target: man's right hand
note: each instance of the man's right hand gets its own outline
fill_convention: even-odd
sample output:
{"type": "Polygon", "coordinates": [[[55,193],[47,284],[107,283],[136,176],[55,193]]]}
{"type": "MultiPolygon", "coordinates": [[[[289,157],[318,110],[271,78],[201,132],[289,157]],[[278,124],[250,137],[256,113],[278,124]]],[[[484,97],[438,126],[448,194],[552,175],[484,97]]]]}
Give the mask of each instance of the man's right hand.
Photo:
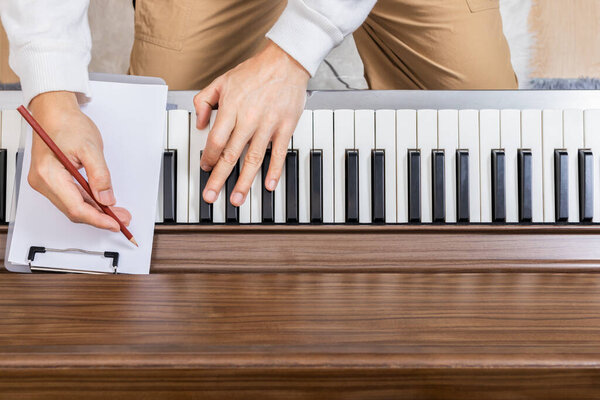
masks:
{"type": "MultiPolygon", "coordinates": [[[[116,200],[112,187],[110,174],[103,155],[103,142],[99,131],[96,126],[80,109],[75,94],[71,92],[60,91],[40,94],[31,101],[29,108],[36,119],[67,157],[78,169],[85,168],[89,184],[96,200],[103,205],[109,206],[125,225],[129,225],[132,215],[124,208],[114,207],[116,200]]],[[[48,199],[73,222],[88,224],[99,228],[119,232],[119,226],[115,220],[103,213],[86,192],[76,182],[43,141],[34,132],[33,136],[31,165],[28,177],[29,184],[48,199]]]]}

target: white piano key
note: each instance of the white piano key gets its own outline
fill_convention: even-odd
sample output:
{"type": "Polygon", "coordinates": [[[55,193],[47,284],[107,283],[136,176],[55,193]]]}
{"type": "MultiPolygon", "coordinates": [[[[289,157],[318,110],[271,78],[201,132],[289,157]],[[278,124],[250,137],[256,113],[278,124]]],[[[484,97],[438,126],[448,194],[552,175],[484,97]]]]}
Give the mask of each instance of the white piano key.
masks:
{"type": "Polygon", "coordinates": [[[542,115],[542,133],[543,155],[543,186],[544,192],[543,196],[544,202],[544,222],[555,222],[555,199],[554,176],[554,150],[564,148],[562,129],[563,127],[562,110],[543,110],[542,115]]]}
{"type": "Polygon", "coordinates": [[[334,173],[334,182],[335,188],[334,192],[335,206],[335,214],[334,219],[336,223],[345,223],[345,207],[346,205],[345,192],[346,179],[345,174],[345,153],[347,149],[352,149],[356,148],[355,141],[355,118],[353,110],[334,110],[334,156],[335,160],[334,173]]]}
{"type": "Polygon", "coordinates": [[[13,219],[12,211],[13,203],[13,194],[15,185],[16,163],[16,155],[18,150],[22,129],[21,117],[18,111],[14,110],[2,110],[2,138],[1,142],[3,148],[7,149],[6,186],[6,221],[12,221],[13,219]]]}
{"type": "Polygon", "coordinates": [[[492,222],[491,169],[491,150],[500,148],[500,115],[499,110],[480,110],[480,123],[479,127],[480,137],[480,183],[481,215],[481,222],[487,223],[492,222]]]}
{"type": "MultiPolygon", "coordinates": [[[[251,222],[251,188],[244,202],[239,208],[239,222],[245,224],[251,222]]],[[[240,174],[244,164],[244,160],[249,146],[246,146],[243,151],[240,157],[239,164],[240,162],[240,174]]]]}
{"type": "Polygon", "coordinates": [[[251,186],[249,197],[250,203],[251,223],[262,223],[262,170],[263,169],[259,168],[251,186]]]}
{"type": "Polygon", "coordinates": [[[396,115],[396,153],[397,157],[396,168],[396,195],[397,223],[408,223],[408,149],[413,149],[417,148],[416,110],[397,110],[396,115]]]}
{"type": "MultiPolygon", "coordinates": [[[[160,172],[158,192],[157,207],[156,217],[155,222],[160,223],[164,222],[163,214],[164,210],[163,205],[163,197],[164,193],[163,184],[163,176],[162,155],[161,158],[161,167],[160,172]]],[[[163,150],[166,150],[168,147],[168,113],[169,112],[165,111],[164,120],[163,143],[163,150]]]]}
{"type": "Polygon", "coordinates": [[[521,115],[521,147],[525,149],[531,149],[532,153],[532,222],[536,223],[540,223],[544,221],[543,181],[543,156],[542,133],[542,117],[541,110],[532,110],[522,110],[521,115]]]}
{"type": "Polygon", "coordinates": [[[459,143],[458,134],[459,123],[457,110],[440,110],[438,113],[438,141],[439,149],[443,149],[445,153],[445,191],[446,223],[454,223],[457,221],[456,186],[456,152],[459,143]]]}
{"type": "Polygon", "coordinates": [[[355,137],[356,147],[359,152],[359,223],[372,223],[371,195],[371,186],[372,182],[371,175],[371,153],[375,146],[375,118],[373,110],[355,110],[355,137]]]}
{"type": "Polygon", "coordinates": [[[421,201],[422,223],[432,223],[432,150],[438,148],[437,135],[437,119],[438,115],[436,110],[417,110],[417,146],[421,151],[421,201]]]}
{"type": "Polygon", "coordinates": [[[310,205],[310,152],[312,148],[313,137],[313,112],[310,110],[305,110],[300,118],[295,130],[292,141],[293,148],[298,150],[299,158],[299,169],[298,173],[299,187],[299,223],[310,223],[310,217],[309,209],[310,205]]]}
{"type": "Polygon", "coordinates": [[[323,223],[334,223],[334,181],[333,136],[333,110],[315,110],[313,113],[313,148],[322,150],[323,154],[323,223]]]}
{"type": "Polygon", "coordinates": [[[188,205],[189,197],[188,188],[189,183],[188,179],[189,137],[189,112],[186,110],[170,110],[168,121],[168,144],[170,149],[177,151],[177,178],[176,223],[188,223],[188,205]]]}
{"type": "Polygon", "coordinates": [[[375,116],[375,148],[385,150],[385,199],[386,223],[395,223],[397,218],[396,211],[396,112],[393,110],[377,110],[375,116]]]}
{"type": "MultiPolygon", "coordinates": [[[[274,193],[275,209],[275,223],[286,223],[286,168],[284,163],[282,170],[280,179],[274,193]]],[[[287,148],[291,150],[291,143],[292,145],[291,138],[287,148]]]]}
{"type": "Polygon", "coordinates": [[[579,221],[579,204],[578,169],[578,150],[584,148],[584,141],[583,110],[569,109],[563,111],[563,143],[568,152],[568,183],[569,213],[568,222],[574,223],[579,221]]]}
{"type": "Polygon", "coordinates": [[[190,132],[189,171],[189,214],[188,219],[190,223],[199,223],[200,213],[199,206],[201,197],[200,188],[200,154],[202,150],[204,150],[210,129],[209,123],[204,129],[198,130],[196,127],[196,119],[194,113],[190,117],[190,132]]]}
{"type": "Polygon", "coordinates": [[[502,110],[500,116],[501,119],[500,124],[500,148],[505,149],[505,179],[506,201],[506,222],[513,223],[518,222],[518,181],[517,152],[521,145],[521,117],[520,110],[502,110]]]}
{"type": "MultiPolygon", "coordinates": [[[[219,193],[217,200],[213,204],[213,223],[224,223],[226,220],[226,201],[229,201],[226,198],[225,187],[225,183],[219,193]]],[[[211,115],[210,122],[210,128],[212,131],[216,117],[218,113],[217,111],[213,111],[211,115]]]]}
{"type": "Polygon", "coordinates": [[[593,222],[600,222],[600,109],[596,109],[592,110],[586,110],[584,113],[584,146],[592,150],[594,159],[594,170],[593,174],[594,182],[594,192],[593,196],[594,200],[593,222]]]}
{"type": "Polygon", "coordinates": [[[479,138],[479,112],[476,110],[459,110],[459,148],[469,150],[469,206],[470,222],[475,223],[481,222],[480,195],[480,183],[479,138]]]}

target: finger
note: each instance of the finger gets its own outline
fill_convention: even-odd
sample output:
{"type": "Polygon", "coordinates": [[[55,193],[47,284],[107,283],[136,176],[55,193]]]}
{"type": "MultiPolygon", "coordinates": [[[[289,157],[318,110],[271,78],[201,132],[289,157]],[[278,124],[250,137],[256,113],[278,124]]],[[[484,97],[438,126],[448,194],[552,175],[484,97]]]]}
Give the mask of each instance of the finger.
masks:
{"type": "Polygon", "coordinates": [[[223,150],[216,165],[212,170],[204,191],[202,196],[207,203],[212,203],[216,200],[221,189],[237,162],[248,140],[252,135],[253,131],[242,128],[234,131],[227,145],[223,150]]]}
{"type": "MultiPolygon", "coordinates": [[[[124,225],[129,226],[132,217],[128,210],[122,207],[114,207],[110,207],[110,208],[124,225]]],[[[84,189],[80,186],[76,185],[82,197],[87,204],[89,204],[100,212],[105,213],[84,189]]]]}
{"type": "Polygon", "coordinates": [[[288,132],[281,132],[274,138],[272,146],[271,158],[266,178],[264,176],[265,187],[271,191],[275,190],[280,179],[287,153],[289,142],[288,132]]]}
{"type": "Polygon", "coordinates": [[[85,202],[89,204],[100,212],[103,212],[99,205],[92,198],[80,185],[76,185],[77,189],[79,190],[80,194],[85,202]]]}
{"type": "Polygon", "coordinates": [[[85,169],[90,186],[95,199],[104,205],[110,206],[115,204],[116,202],[115,196],[113,191],[110,173],[104,157],[102,149],[94,145],[83,147],[78,156],[85,169]]]}
{"type": "Polygon", "coordinates": [[[271,137],[272,131],[264,131],[261,135],[260,131],[253,137],[245,157],[243,167],[230,199],[231,204],[235,206],[241,206],[244,202],[256,175],[260,168],[264,159],[264,155],[271,137]]]}
{"type": "Polygon", "coordinates": [[[79,185],[75,183],[69,172],[55,158],[51,158],[46,161],[33,167],[28,176],[28,181],[31,187],[46,197],[64,214],[73,222],[86,223],[98,228],[118,231],[119,228],[118,223],[111,218],[85,202],[80,190],[84,190],[79,185]]]}
{"type": "Polygon", "coordinates": [[[217,114],[214,126],[209,133],[206,146],[203,152],[200,164],[201,168],[205,171],[210,171],[217,163],[222,152],[228,142],[236,123],[236,115],[235,111],[229,111],[231,108],[221,108],[217,114]]]}
{"type": "Polygon", "coordinates": [[[62,185],[60,192],[53,192],[49,198],[72,222],[88,224],[101,229],[107,229],[118,233],[120,228],[117,222],[111,217],[98,210],[99,209],[86,202],[79,192],[79,186],[71,180],[68,185],[62,185]]]}
{"type": "Polygon", "coordinates": [[[120,207],[110,207],[111,209],[119,219],[125,226],[129,226],[131,221],[132,217],[130,213],[127,209],[120,207]]]}
{"type": "Polygon", "coordinates": [[[218,78],[194,97],[194,105],[197,117],[196,125],[197,129],[204,129],[209,121],[212,110],[217,106],[220,96],[220,85],[221,79],[218,78]]]}

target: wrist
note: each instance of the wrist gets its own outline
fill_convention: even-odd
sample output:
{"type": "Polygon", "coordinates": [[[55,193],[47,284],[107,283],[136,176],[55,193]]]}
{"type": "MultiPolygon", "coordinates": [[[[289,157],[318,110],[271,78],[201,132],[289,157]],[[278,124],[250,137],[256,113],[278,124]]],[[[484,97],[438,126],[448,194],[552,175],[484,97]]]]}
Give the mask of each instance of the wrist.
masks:
{"type": "Polygon", "coordinates": [[[274,42],[268,39],[266,47],[259,53],[259,57],[263,58],[267,63],[272,65],[277,64],[282,66],[288,70],[293,71],[296,76],[307,83],[310,78],[310,74],[297,60],[292,57],[274,42]]]}
{"type": "Polygon", "coordinates": [[[75,93],[67,91],[53,91],[39,94],[30,101],[29,108],[34,116],[42,118],[53,115],[75,111],[79,111],[79,105],[75,93]]]}

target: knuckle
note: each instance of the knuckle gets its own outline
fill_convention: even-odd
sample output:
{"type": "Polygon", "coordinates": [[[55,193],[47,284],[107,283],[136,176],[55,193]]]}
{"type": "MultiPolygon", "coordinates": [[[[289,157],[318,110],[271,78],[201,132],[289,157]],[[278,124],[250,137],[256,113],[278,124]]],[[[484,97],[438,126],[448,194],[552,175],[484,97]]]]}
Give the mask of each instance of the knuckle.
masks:
{"type": "Polygon", "coordinates": [[[41,187],[41,178],[39,174],[35,173],[34,174],[34,170],[30,170],[30,171],[27,178],[29,184],[34,190],[38,191],[41,187]]]}
{"type": "Polygon", "coordinates": [[[219,135],[211,135],[213,136],[209,138],[209,143],[211,147],[218,149],[222,149],[226,146],[227,142],[226,138],[224,138],[219,135]]]}
{"type": "Polygon", "coordinates": [[[234,165],[237,161],[239,157],[237,153],[233,149],[229,148],[225,148],[222,152],[219,159],[228,165],[234,165]]]}
{"type": "Polygon", "coordinates": [[[82,221],[82,211],[81,207],[71,207],[66,210],[65,214],[70,221],[76,223],[78,223],[82,221]]]}
{"type": "Polygon", "coordinates": [[[90,171],[89,176],[90,180],[102,184],[110,184],[110,173],[104,168],[99,168],[101,169],[97,169],[90,171]]]}
{"type": "Polygon", "coordinates": [[[201,96],[202,92],[199,92],[199,93],[195,95],[193,99],[193,103],[196,109],[197,108],[200,106],[200,105],[202,101],[201,96]]]}
{"type": "Polygon", "coordinates": [[[264,119],[265,124],[270,127],[277,125],[281,118],[279,114],[276,112],[271,111],[267,113],[264,119]]]}
{"type": "Polygon", "coordinates": [[[261,164],[264,156],[263,152],[255,150],[248,150],[245,157],[244,161],[245,165],[247,165],[254,168],[258,168],[261,164]]]}
{"type": "Polygon", "coordinates": [[[34,190],[39,190],[44,184],[48,183],[50,173],[48,164],[44,162],[40,162],[42,163],[37,163],[33,165],[29,172],[28,177],[28,182],[34,190]]]}
{"type": "MultiPolygon", "coordinates": [[[[246,109],[244,110],[239,112],[240,120],[248,127],[253,127],[257,126],[260,120],[259,114],[254,110],[250,109],[246,109]]],[[[250,129],[244,129],[246,131],[250,129]]]]}

